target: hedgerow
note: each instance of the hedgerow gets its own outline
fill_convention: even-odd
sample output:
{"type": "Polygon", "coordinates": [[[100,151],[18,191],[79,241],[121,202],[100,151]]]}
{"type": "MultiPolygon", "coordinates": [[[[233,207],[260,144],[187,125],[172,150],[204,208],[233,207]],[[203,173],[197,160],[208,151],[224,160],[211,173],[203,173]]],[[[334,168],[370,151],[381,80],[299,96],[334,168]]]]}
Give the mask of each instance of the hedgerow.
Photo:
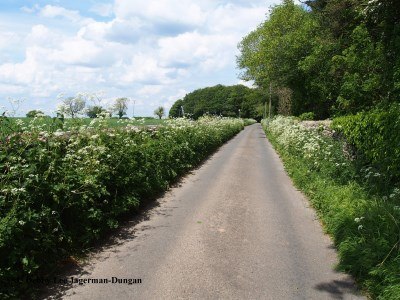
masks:
{"type": "Polygon", "coordinates": [[[400,104],[396,103],[385,109],[376,109],[366,112],[361,112],[355,115],[340,117],[333,120],[332,127],[343,134],[346,140],[354,146],[357,152],[359,160],[362,164],[375,170],[383,175],[385,180],[382,180],[382,184],[386,183],[385,187],[398,183],[400,180],[400,104]]]}
{"type": "Polygon", "coordinates": [[[226,119],[204,118],[195,122],[181,119],[169,122],[165,125],[155,128],[141,128],[129,126],[110,128],[105,120],[96,119],[88,126],[73,126],[67,130],[43,130],[49,126],[41,122],[38,126],[33,120],[31,125],[21,124],[13,129],[15,133],[1,136],[0,143],[0,258],[0,298],[17,297],[32,290],[31,279],[51,273],[60,260],[74,254],[79,253],[109,230],[117,227],[121,215],[134,211],[143,203],[158,193],[168,188],[169,184],[186,171],[198,164],[221,145],[241,130],[244,125],[242,120],[226,119]]]}
{"type": "Polygon", "coordinates": [[[256,123],[258,122],[254,119],[248,118],[244,118],[246,119],[243,119],[245,127],[246,126],[248,126],[256,123]]]}
{"type": "Polygon", "coordinates": [[[281,156],[288,172],[297,187],[307,195],[323,223],[326,231],[331,235],[337,248],[340,262],[337,269],[351,273],[363,289],[374,298],[381,299],[400,299],[400,190],[398,186],[394,185],[378,190],[370,186],[378,182],[383,175],[369,168],[359,169],[360,164],[348,149],[344,140],[333,138],[337,135],[328,128],[307,128],[294,118],[280,116],[272,120],[262,122],[268,137],[281,156]]]}

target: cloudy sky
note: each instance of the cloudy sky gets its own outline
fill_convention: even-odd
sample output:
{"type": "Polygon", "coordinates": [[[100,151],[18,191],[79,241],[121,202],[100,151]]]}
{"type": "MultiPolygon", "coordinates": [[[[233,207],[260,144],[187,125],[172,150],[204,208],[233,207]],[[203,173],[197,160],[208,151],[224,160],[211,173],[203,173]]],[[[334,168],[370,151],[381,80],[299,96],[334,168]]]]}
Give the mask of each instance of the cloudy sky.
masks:
{"type": "MultiPolygon", "coordinates": [[[[228,85],[240,83],[234,58],[238,54],[237,45],[243,37],[265,19],[270,6],[279,3],[279,0],[124,0],[55,0],[51,1],[37,0],[0,0],[0,106],[0,110],[10,110],[8,97],[24,100],[19,109],[19,115],[24,115],[29,109],[41,109],[51,115],[58,105],[57,94],[72,96],[78,92],[101,93],[105,105],[117,97],[127,97],[135,100],[135,115],[151,115],[156,107],[161,105],[168,109],[178,99],[197,88],[222,84],[228,85]]],[[[127,115],[132,116],[133,100],[127,115]]]]}

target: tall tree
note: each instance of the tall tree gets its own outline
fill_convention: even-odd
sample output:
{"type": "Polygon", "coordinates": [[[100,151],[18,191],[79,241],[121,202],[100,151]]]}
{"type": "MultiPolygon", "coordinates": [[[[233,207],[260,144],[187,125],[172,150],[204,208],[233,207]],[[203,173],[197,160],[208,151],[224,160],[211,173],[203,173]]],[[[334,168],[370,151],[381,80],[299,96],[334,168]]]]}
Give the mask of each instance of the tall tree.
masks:
{"type": "Polygon", "coordinates": [[[160,106],[154,111],[154,114],[158,116],[160,120],[161,120],[165,113],[165,111],[164,107],[160,106]]]}
{"type": "Polygon", "coordinates": [[[309,12],[300,6],[296,5],[290,0],[285,0],[283,4],[275,6],[271,11],[269,19],[262,23],[258,28],[243,39],[239,46],[240,54],[237,58],[238,65],[243,71],[241,75],[242,79],[247,80],[254,80],[256,85],[266,92],[271,84],[278,90],[291,89],[291,106],[295,115],[308,110],[313,106],[313,99],[308,97],[308,91],[304,88],[305,84],[305,75],[299,67],[299,62],[305,58],[311,51],[313,42],[318,25],[316,21],[309,12]]]}
{"type": "Polygon", "coordinates": [[[59,108],[59,112],[66,115],[72,117],[70,118],[75,118],[77,115],[82,114],[85,108],[86,104],[86,100],[84,95],[82,94],[78,94],[74,97],[72,97],[62,98],[62,103],[59,108]]]}
{"type": "Polygon", "coordinates": [[[113,111],[117,113],[118,117],[121,119],[126,113],[127,112],[129,99],[124,97],[125,98],[117,98],[114,103],[113,107],[113,111]]]}

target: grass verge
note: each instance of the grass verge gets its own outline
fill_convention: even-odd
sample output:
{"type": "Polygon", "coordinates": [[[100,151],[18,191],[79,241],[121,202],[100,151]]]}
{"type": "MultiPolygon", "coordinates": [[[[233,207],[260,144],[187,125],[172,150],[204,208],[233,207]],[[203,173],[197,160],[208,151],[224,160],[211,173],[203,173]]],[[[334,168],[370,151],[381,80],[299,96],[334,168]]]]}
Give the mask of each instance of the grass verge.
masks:
{"type": "Polygon", "coordinates": [[[283,160],[285,168],[296,186],[307,195],[324,225],[325,231],[331,235],[338,251],[340,261],[338,266],[339,270],[347,272],[354,276],[361,288],[374,299],[400,299],[400,234],[399,221],[400,217],[399,198],[399,189],[394,187],[389,191],[377,193],[374,184],[378,183],[382,174],[360,171],[357,162],[349,159],[343,150],[344,142],[339,140],[335,140],[323,134],[323,129],[314,131],[303,128],[295,119],[279,117],[272,121],[263,121],[263,126],[268,138],[283,160]]]}

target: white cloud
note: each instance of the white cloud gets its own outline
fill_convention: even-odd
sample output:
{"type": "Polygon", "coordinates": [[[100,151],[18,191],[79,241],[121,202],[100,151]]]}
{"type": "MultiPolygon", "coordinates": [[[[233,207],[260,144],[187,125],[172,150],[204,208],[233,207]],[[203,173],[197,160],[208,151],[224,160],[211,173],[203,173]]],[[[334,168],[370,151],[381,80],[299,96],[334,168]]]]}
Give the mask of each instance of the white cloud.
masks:
{"type": "Polygon", "coordinates": [[[254,85],[254,81],[248,81],[240,80],[236,83],[239,84],[244,85],[250,88],[253,88],[254,87],[253,83],[254,85]]]}
{"type": "Polygon", "coordinates": [[[13,63],[7,63],[0,66],[0,82],[14,84],[28,84],[32,83],[37,75],[37,63],[34,56],[31,52],[32,49],[28,49],[26,55],[26,59],[21,63],[11,64],[13,63]]]}
{"type": "Polygon", "coordinates": [[[69,95],[81,91],[105,90],[109,101],[114,96],[127,96],[137,99],[135,115],[152,114],[153,106],[164,105],[167,109],[177,100],[193,89],[219,83],[228,84],[236,84],[235,56],[237,52],[237,45],[243,36],[263,20],[269,4],[278,1],[252,0],[247,1],[209,0],[117,0],[92,6],[89,10],[103,17],[112,17],[105,21],[101,18],[97,20],[84,17],[86,11],[64,8],[61,0],[55,5],[24,7],[19,10],[30,14],[29,18],[22,17],[12,23],[12,18],[0,22],[0,27],[5,21],[7,26],[0,29],[0,58],[8,56],[12,49],[19,49],[20,55],[8,60],[8,64],[0,62],[0,106],[2,96],[17,94],[49,100],[49,106],[55,107],[54,96],[63,91],[69,95]],[[28,23],[30,30],[26,31],[28,23]],[[9,47],[6,53],[5,47],[9,47]]]}
{"type": "Polygon", "coordinates": [[[91,11],[99,15],[104,17],[108,17],[112,15],[113,13],[113,5],[109,3],[103,3],[99,4],[96,4],[90,8],[90,12],[91,11]]]}
{"type": "Polygon", "coordinates": [[[145,85],[138,91],[138,95],[143,96],[151,96],[159,94],[163,90],[163,86],[161,85],[145,85]]]}
{"type": "Polygon", "coordinates": [[[15,45],[16,44],[20,41],[20,37],[15,33],[10,31],[0,31],[0,49],[3,49],[8,48],[15,45]]]}
{"type": "Polygon", "coordinates": [[[184,0],[171,0],[167,1],[153,0],[141,1],[143,0],[115,0],[115,13],[119,18],[127,19],[139,16],[145,19],[155,22],[165,22],[189,24],[201,25],[201,24],[205,19],[205,12],[202,11],[198,1],[184,0]]]}
{"type": "Polygon", "coordinates": [[[201,9],[198,1],[182,0],[169,0],[167,1],[151,0],[144,1],[140,0],[116,0],[114,10],[116,17],[124,20],[128,20],[134,18],[139,18],[148,22],[149,27],[152,31],[162,35],[167,35],[185,32],[203,24],[206,19],[206,12],[201,9]]]}
{"type": "Polygon", "coordinates": [[[220,69],[229,64],[232,57],[232,47],[236,47],[236,40],[234,37],[227,35],[203,35],[196,32],[191,32],[182,34],[176,37],[164,38],[159,40],[159,43],[162,62],[168,66],[185,67],[196,65],[200,66],[204,70],[220,69]]]}
{"type": "Polygon", "coordinates": [[[225,5],[217,7],[209,17],[208,26],[212,31],[224,34],[230,34],[241,35],[247,32],[249,28],[255,28],[260,22],[264,17],[266,13],[266,9],[264,6],[256,7],[243,7],[230,4],[225,5]]]}
{"type": "Polygon", "coordinates": [[[85,39],[90,40],[103,41],[107,33],[110,29],[112,25],[112,22],[92,22],[88,24],[87,24],[81,28],[78,32],[78,36],[79,36],[85,39]]]}
{"type": "Polygon", "coordinates": [[[40,10],[40,6],[37,4],[36,4],[31,7],[24,6],[20,8],[20,10],[26,13],[32,14],[33,13],[38,12],[36,11],[40,10]]]}
{"type": "Polygon", "coordinates": [[[39,46],[46,45],[46,47],[57,47],[58,43],[59,43],[63,40],[63,36],[61,36],[52,31],[47,27],[41,24],[37,25],[32,26],[31,32],[27,35],[26,40],[27,45],[34,46],[39,46]]]}
{"type": "Polygon", "coordinates": [[[61,45],[61,49],[54,50],[50,50],[50,55],[49,59],[54,62],[63,63],[71,65],[88,65],[96,66],[97,64],[101,65],[105,62],[103,61],[96,63],[101,55],[102,49],[95,44],[94,42],[85,40],[80,38],[74,38],[65,40],[61,45]]]}
{"type": "Polygon", "coordinates": [[[40,14],[41,16],[50,18],[61,17],[65,18],[71,21],[76,22],[81,20],[81,17],[78,11],[70,10],[64,8],[60,6],[47,5],[41,9],[40,14]]]}
{"type": "MultiPolygon", "coordinates": [[[[3,93],[13,95],[19,94],[23,93],[24,89],[22,86],[15,84],[1,83],[0,81],[0,89],[2,92],[3,93]]],[[[1,110],[0,108],[0,112],[2,112],[1,110]]],[[[2,104],[1,108],[3,106],[2,104]]]]}
{"type": "Polygon", "coordinates": [[[156,58],[147,55],[142,53],[139,53],[132,58],[132,62],[128,65],[124,66],[122,76],[120,76],[121,83],[125,84],[140,83],[146,85],[158,85],[162,84],[164,85],[173,83],[174,79],[173,79],[176,69],[167,67],[161,67],[156,58]]]}

